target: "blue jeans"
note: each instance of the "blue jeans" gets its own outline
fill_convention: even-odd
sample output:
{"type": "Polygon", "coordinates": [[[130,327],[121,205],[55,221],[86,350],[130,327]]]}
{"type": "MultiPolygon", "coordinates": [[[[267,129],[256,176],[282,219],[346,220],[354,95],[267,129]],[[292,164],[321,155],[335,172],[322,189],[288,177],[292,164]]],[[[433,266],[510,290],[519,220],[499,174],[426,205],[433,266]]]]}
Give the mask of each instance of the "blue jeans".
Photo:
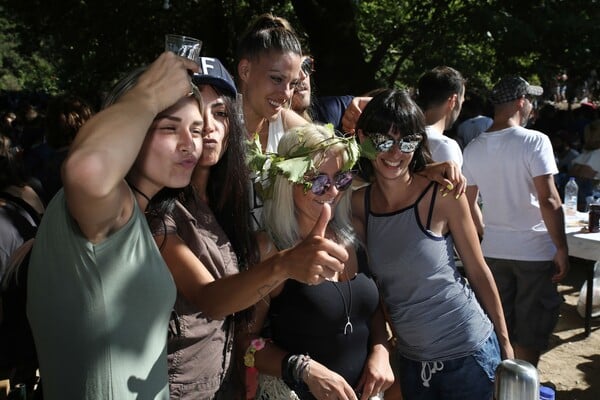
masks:
{"type": "Polygon", "coordinates": [[[431,361],[427,362],[413,361],[405,358],[398,354],[396,356],[398,361],[400,382],[403,396],[405,400],[483,400],[492,399],[494,388],[494,381],[495,371],[501,360],[499,346],[496,335],[493,331],[488,339],[477,352],[469,356],[445,361],[431,361]]]}

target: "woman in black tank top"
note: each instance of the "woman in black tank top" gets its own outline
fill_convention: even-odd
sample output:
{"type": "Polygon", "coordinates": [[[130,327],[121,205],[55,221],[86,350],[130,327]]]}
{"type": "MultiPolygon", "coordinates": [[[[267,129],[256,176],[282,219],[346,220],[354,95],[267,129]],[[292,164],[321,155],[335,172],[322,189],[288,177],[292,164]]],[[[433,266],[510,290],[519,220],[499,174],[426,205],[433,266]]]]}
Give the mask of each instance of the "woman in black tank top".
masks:
{"type": "Polygon", "coordinates": [[[255,324],[250,327],[246,365],[259,371],[259,387],[255,397],[260,399],[317,398],[366,399],[385,391],[393,382],[384,319],[380,309],[378,291],[371,277],[367,274],[366,257],[357,257],[358,244],[351,226],[349,204],[352,180],[351,168],[358,155],[355,140],[337,137],[331,128],[311,124],[304,127],[290,130],[282,137],[278,149],[278,158],[271,157],[271,163],[265,165],[271,179],[265,186],[264,226],[266,230],[259,237],[262,258],[270,257],[273,252],[295,246],[300,240],[311,237],[345,246],[349,256],[341,273],[334,272],[328,266],[332,259],[325,255],[320,262],[323,268],[309,284],[289,280],[274,289],[257,304],[255,324]],[[311,160],[301,167],[301,173],[290,171],[289,164],[311,160]]]}

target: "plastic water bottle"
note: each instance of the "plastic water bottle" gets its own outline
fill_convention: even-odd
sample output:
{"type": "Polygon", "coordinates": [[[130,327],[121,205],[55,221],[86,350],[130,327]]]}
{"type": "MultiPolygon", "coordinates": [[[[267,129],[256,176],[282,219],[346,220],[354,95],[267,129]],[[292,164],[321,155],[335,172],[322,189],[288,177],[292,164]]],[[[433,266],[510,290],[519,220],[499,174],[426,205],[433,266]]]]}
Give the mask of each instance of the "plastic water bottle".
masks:
{"type": "Polygon", "coordinates": [[[568,216],[572,216],[576,215],[577,210],[578,194],[578,186],[576,182],[574,177],[570,177],[569,182],[565,185],[564,194],[564,198],[565,214],[568,216]]]}

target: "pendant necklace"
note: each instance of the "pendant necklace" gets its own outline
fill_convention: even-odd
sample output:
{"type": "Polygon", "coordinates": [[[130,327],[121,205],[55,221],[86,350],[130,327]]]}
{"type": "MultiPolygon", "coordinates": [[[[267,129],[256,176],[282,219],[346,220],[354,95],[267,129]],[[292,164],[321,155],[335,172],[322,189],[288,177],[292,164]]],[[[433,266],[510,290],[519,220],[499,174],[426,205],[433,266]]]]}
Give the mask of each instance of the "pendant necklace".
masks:
{"type": "Polygon", "coordinates": [[[341,289],[340,289],[335,281],[330,281],[334,286],[340,295],[341,296],[344,307],[346,318],[346,323],[344,327],[344,335],[348,335],[349,333],[353,333],[353,326],[350,319],[350,314],[352,307],[352,292],[350,282],[346,271],[344,271],[346,276],[349,295],[349,301],[347,306],[346,301],[344,294],[341,289]]]}

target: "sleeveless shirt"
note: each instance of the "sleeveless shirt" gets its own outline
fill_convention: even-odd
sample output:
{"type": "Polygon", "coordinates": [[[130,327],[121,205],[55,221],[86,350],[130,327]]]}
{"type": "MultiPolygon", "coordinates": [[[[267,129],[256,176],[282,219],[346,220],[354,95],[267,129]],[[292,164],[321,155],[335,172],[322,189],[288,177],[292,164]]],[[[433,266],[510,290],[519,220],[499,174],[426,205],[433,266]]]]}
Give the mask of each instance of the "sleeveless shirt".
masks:
{"type": "MultiPolygon", "coordinates": [[[[259,194],[256,190],[252,182],[262,179],[254,174],[251,177],[252,181],[250,185],[250,192],[249,190],[251,210],[250,210],[253,231],[261,231],[263,227],[263,219],[262,215],[263,201],[259,194]]],[[[281,138],[285,132],[282,113],[280,112],[275,120],[269,122],[268,129],[268,135],[266,149],[266,153],[277,153],[278,145],[281,138]]]]}
{"type": "Polygon", "coordinates": [[[423,192],[413,205],[390,213],[377,214],[370,211],[370,186],[365,191],[365,210],[367,217],[367,246],[370,259],[370,267],[390,316],[397,339],[398,350],[404,357],[417,361],[442,361],[467,356],[478,350],[493,331],[493,325],[479,304],[474,293],[462,275],[456,270],[451,234],[440,237],[430,231],[429,226],[438,186],[432,182],[423,192]],[[417,206],[429,189],[433,191],[427,226],[422,226],[417,206]]]}
{"type": "Polygon", "coordinates": [[[175,288],[171,275],[160,254],[144,217],[136,201],[130,221],[99,244],[90,243],[81,233],[68,211],[62,188],[48,206],[37,234],[30,259],[27,292],[27,312],[38,352],[45,399],[168,399],[168,383],[166,345],[168,321],[175,298],[175,288]]]}
{"type": "Polygon", "coordinates": [[[272,299],[269,311],[269,320],[273,341],[279,346],[289,352],[296,354],[307,354],[333,371],[343,376],[351,386],[356,386],[369,352],[369,338],[371,319],[378,305],[378,292],[375,283],[361,270],[357,275],[349,281],[339,282],[326,281],[318,285],[311,286],[292,280],[287,280],[280,295],[272,299]],[[348,309],[353,329],[344,333],[347,321],[347,311],[348,309]]]}
{"type": "MultiPolygon", "coordinates": [[[[213,399],[230,369],[233,344],[233,335],[234,327],[233,316],[214,320],[207,317],[192,304],[178,291],[174,309],[176,314],[170,323],[170,336],[168,342],[168,356],[171,399],[213,399]]],[[[164,221],[151,220],[152,233],[159,239],[166,234],[177,234],[189,247],[215,279],[239,273],[237,259],[230,242],[208,205],[200,201],[188,201],[185,207],[177,200],[172,215],[165,216],[164,221]]]]}
{"type": "Polygon", "coordinates": [[[283,117],[280,111],[278,115],[274,121],[270,121],[268,128],[268,137],[266,149],[266,152],[275,153],[277,152],[279,142],[285,131],[283,123],[283,117]]]}

